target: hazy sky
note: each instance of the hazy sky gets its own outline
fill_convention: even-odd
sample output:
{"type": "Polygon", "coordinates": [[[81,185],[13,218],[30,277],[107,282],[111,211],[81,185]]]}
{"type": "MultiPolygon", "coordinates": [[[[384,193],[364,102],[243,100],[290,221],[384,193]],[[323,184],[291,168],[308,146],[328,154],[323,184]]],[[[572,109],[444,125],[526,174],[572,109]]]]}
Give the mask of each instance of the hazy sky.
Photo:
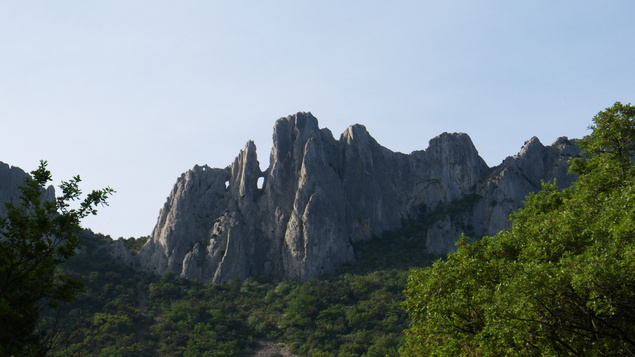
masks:
{"type": "Polygon", "coordinates": [[[516,154],[526,140],[536,135],[547,145],[560,136],[579,137],[586,135],[593,116],[616,101],[635,102],[635,1],[541,1],[301,1],[158,1],[0,1],[0,119],[2,123],[0,161],[32,171],[41,159],[48,160],[55,179],[66,179],[80,173],[85,190],[110,186],[118,191],[98,216],[85,221],[85,226],[115,238],[150,234],[160,210],[178,176],[196,164],[225,168],[250,139],[256,141],[261,169],[267,168],[274,120],[301,111],[310,111],[338,137],[349,124],[363,123],[379,143],[392,150],[406,153],[427,148],[430,139],[443,132],[467,132],[489,166],[497,165],[507,156],[516,154]]]}

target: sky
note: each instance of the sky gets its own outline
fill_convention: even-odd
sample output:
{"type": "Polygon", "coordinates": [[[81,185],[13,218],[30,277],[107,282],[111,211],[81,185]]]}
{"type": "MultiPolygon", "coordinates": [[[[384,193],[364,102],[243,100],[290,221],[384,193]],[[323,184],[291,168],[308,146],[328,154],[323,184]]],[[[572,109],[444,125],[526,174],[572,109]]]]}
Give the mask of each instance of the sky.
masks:
{"type": "Polygon", "coordinates": [[[379,143],[392,150],[405,153],[425,149],[432,138],[444,132],[466,132],[490,167],[517,153],[525,141],[536,135],[546,145],[563,136],[578,138],[588,134],[593,115],[616,102],[635,102],[635,0],[585,1],[478,1],[458,0],[432,1],[304,1],[300,0],[224,1],[111,0],[107,1],[11,1],[0,1],[0,161],[30,171],[46,159],[56,182],[80,175],[85,192],[109,186],[118,191],[97,216],[85,219],[83,226],[115,238],[149,236],[176,178],[195,165],[228,167],[249,139],[255,141],[262,171],[268,167],[273,125],[278,118],[308,110],[337,137],[351,124],[362,123],[379,143]]]}

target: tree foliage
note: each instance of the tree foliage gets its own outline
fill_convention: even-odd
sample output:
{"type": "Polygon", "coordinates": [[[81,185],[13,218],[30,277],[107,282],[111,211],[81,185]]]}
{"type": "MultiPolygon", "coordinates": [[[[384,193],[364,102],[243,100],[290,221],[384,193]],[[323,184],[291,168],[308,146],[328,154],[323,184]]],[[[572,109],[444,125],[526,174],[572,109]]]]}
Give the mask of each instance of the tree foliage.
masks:
{"type": "MultiPolygon", "coordinates": [[[[63,326],[68,332],[79,331],[65,348],[52,351],[49,355],[66,357],[78,350],[101,356],[244,356],[253,354],[261,340],[277,344],[283,343],[299,356],[360,356],[373,357],[396,356],[404,337],[403,331],[408,325],[408,318],[401,306],[409,268],[415,264],[429,265],[431,261],[421,258],[421,249],[413,249],[415,238],[403,231],[391,233],[390,239],[361,243],[355,247],[365,254],[332,275],[306,281],[284,280],[276,282],[262,278],[213,284],[180,279],[170,272],[160,276],[138,272],[106,253],[113,243],[111,238],[84,230],[79,236],[82,250],[62,265],[69,276],[86,282],[85,292],[67,306],[68,316],[63,326]],[[400,261],[376,258],[383,255],[390,257],[402,257],[400,261]]],[[[141,242],[128,242],[136,247],[141,242]]]]}
{"type": "Polygon", "coordinates": [[[635,107],[618,103],[595,116],[592,134],[581,140],[584,157],[573,160],[571,168],[580,178],[571,188],[559,192],[554,184],[543,184],[543,189],[527,198],[524,208],[513,215],[510,229],[470,244],[465,238],[460,240],[458,250],[429,268],[412,271],[408,282],[406,307],[412,322],[406,336],[404,355],[422,356],[485,355],[531,356],[542,355],[635,355],[635,209],[635,107]]]}
{"type": "Polygon", "coordinates": [[[108,196],[114,192],[111,188],[93,191],[82,199],[82,193],[79,187],[80,176],[61,183],[61,196],[45,198],[46,187],[52,178],[43,160],[39,167],[28,176],[20,190],[19,201],[6,203],[7,215],[0,218],[0,355],[43,355],[56,341],[53,331],[42,331],[38,325],[40,312],[44,309],[57,307],[61,303],[72,301],[83,287],[83,283],[59,272],[58,265],[73,256],[78,245],[77,231],[79,232],[81,219],[89,215],[97,213],[96,207],[105,203],[108,196]],[[73,201],[77,201],[77,207],[73,207],[73,201]]]}

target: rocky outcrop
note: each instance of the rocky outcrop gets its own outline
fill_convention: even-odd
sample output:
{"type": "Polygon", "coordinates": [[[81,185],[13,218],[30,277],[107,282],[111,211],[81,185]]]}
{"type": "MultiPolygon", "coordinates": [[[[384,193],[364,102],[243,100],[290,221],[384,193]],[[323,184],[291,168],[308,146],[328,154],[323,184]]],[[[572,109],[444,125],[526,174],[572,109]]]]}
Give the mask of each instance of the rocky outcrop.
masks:
{"type": "Polygon", "coordinates": [[[479,238],[486,235],[493,235],[510,226],[509,215],[521,207],[524,200],[527,195],[540,189],[543,181],[551,181],[555,179],[561,189],[572,185],[577,176],[568,173],[568,159],[580,155],[580,149],[575,145],[575,141],[562,137],[550,146],[544,146],[538,139],[534,137],[525,143],[520,152],[516,156],[506,158],[501,165],[493,168],[477,183],[473,194],[461,198],[463,206],[469,208],[451,216],[446,216],[435,222],[426,233],[426,246],[429,253],[438,254],[444,254],[455,249],[454,244],[460,233],[464,233],[473,238],[479,238]]]}
{"type": "MultiPolygon", "coordinates": [[[[19,167],[11,166],[3,162],[0,162],[0,216],[4,216],[7,212],[5,203],[18,203],[20,195],[20,186],[24,185],[24,182],[28,174],[19,167]]],[[[42,194],[42,200],[53,200],[55,197],[55,191],[53,186],[49,186],[42,194]]]]}
{"type": "Polygon", "coordinates": [[[121,261],[125,264],[135,269],[136,267],[136,263],[134,255],[128,250],[122,240],[115,240],[109,247],[109,254],[114,258],[121,261]]]}
{"type": "Polygon", "coordinates": [[[429,252],[440,254],[453,250],[455,240],[462,231],[476,238],[486,234],[493,234],[507,226],[507,215],[521,206],[524,196],[540,187],[540,181],[555,178],[564,186],[575,179],[567,174],[567,158],[578,154],[578,149],[564,137],[546,148],[535,138],[527,142],[519,154],[508,158],[499,167],[489,168],[479,155],[467,134],[445,133],[431,140],[427,149],[407,155],[390,151],[377,143],[362,125],[352,125],[336,140],[328,129],[320,129],[316,118],[309,113],[299,113],[279,120],[275,123],[269,168],[261,172],[254,143],[250,141],[231,165],[221,170],[198,165],[179,178],[161,212],[151,237],[137,255],[137,267],[160,274],[170,271],[190,279],[218,282],[261,275],[307,279],[326,273],[354,258],[352,243],[380,236],[383,231],[399,228],[405,220],[434,212],[460,201],[466,209],[435,221],[424,237],[429,252]]]}
{"type": "Polygon", "coordinates": [[[0,161],[0,216],[3,216],[7,213],[5,203],[16,202],[20,194],[19,187],[24,184],[24,181],[27,175],[23,170],[17,167],[14,167],[0,161]]]}

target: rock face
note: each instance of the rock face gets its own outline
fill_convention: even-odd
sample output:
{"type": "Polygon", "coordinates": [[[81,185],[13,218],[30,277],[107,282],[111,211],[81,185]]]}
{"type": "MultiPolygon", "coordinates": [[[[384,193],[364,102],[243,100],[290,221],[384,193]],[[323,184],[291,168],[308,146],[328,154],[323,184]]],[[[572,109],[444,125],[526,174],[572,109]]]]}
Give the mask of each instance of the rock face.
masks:
{"type": "Polygon", "coordinates": [[[516,156],[506,158],[502,164],[489,170],[487,174],[479,180],[475,186],[473,193],[469,193],[462,198],[469,208],[452,216],[444,217],[433,225],[426,234],[426,245],[428,253],[443,254],[455,250],[456,239],[462,232],[473,238],[479,238],[486,235],[493,235],[510,226],[509,215],[521,207],[526,196],[530,193],[540,190],[542,181],[550,181],[556,178],[558,186],[562,189],[570,186],[577,177],[568,173],[568,159],[580,155],[580,149],[575,145],[575,141],[562,137],[550,146],[544,146],[535,136],[525,143],[520,152],[516,156]]]}
{"type": "Polygon", "coordinates": [[[567,159],[580,151],[564,137],[546,148],[535,138],[528,141],[518,155],[508,158],[498,167],[489,169],[466,134],[445,133],[431,140],[427,149],[407,155],[390,151],[377,143],[362,125],[351,125],[337,141],[328,129],[320,129],[316,118],[309,113],[299,113],[279,120],[275,123],[269,168],[261,172],[254,143],[250,141],[231,165],[223,169],[196,166],[179,178],[162,209],[151,237],[137,255],[136,267],[160,274],[170,271],[189,279],[219,282],[261,275],[307,279],[331,271],[354,257],[352,243],[379,236],[383,231],[399,228],[405,219],[421,216],[455,202],[464,202],[466,208],[457,214],[446,216],[434,223],[425,236],[428,252],[441,254],[451,251],[459,234],[464,231],[475,238],[493,234],[507,226],[507,216],[519,207],[527,194],[540,188],[540,181],[556,178],[562,186],[568,186],[575,178],[567,174],[567,159]]]}
{"type": "MultiPolygon", "coordinates": [[[[17,167],[9,165],[3,162],[0,162],[0,216],[6,215],[7,211],[4,203],[14,202],[18,202],[20,194],[19,187],[23,185],[25,178],[29,175],[24,171],[17,167]]],[[[42,194],[42,200],[53,200],[55,197],[55,191],[53,186],[49,186],[42,194]]]]}
{"type": "Polygon", "coordinates": [[[20,168],[11,166],[0,161],[0,216],[4,216],[7,212],[4,203],[11,202],[16,202],[19,196],[19,187],[23,184],[27,174],[20,168]]]}

